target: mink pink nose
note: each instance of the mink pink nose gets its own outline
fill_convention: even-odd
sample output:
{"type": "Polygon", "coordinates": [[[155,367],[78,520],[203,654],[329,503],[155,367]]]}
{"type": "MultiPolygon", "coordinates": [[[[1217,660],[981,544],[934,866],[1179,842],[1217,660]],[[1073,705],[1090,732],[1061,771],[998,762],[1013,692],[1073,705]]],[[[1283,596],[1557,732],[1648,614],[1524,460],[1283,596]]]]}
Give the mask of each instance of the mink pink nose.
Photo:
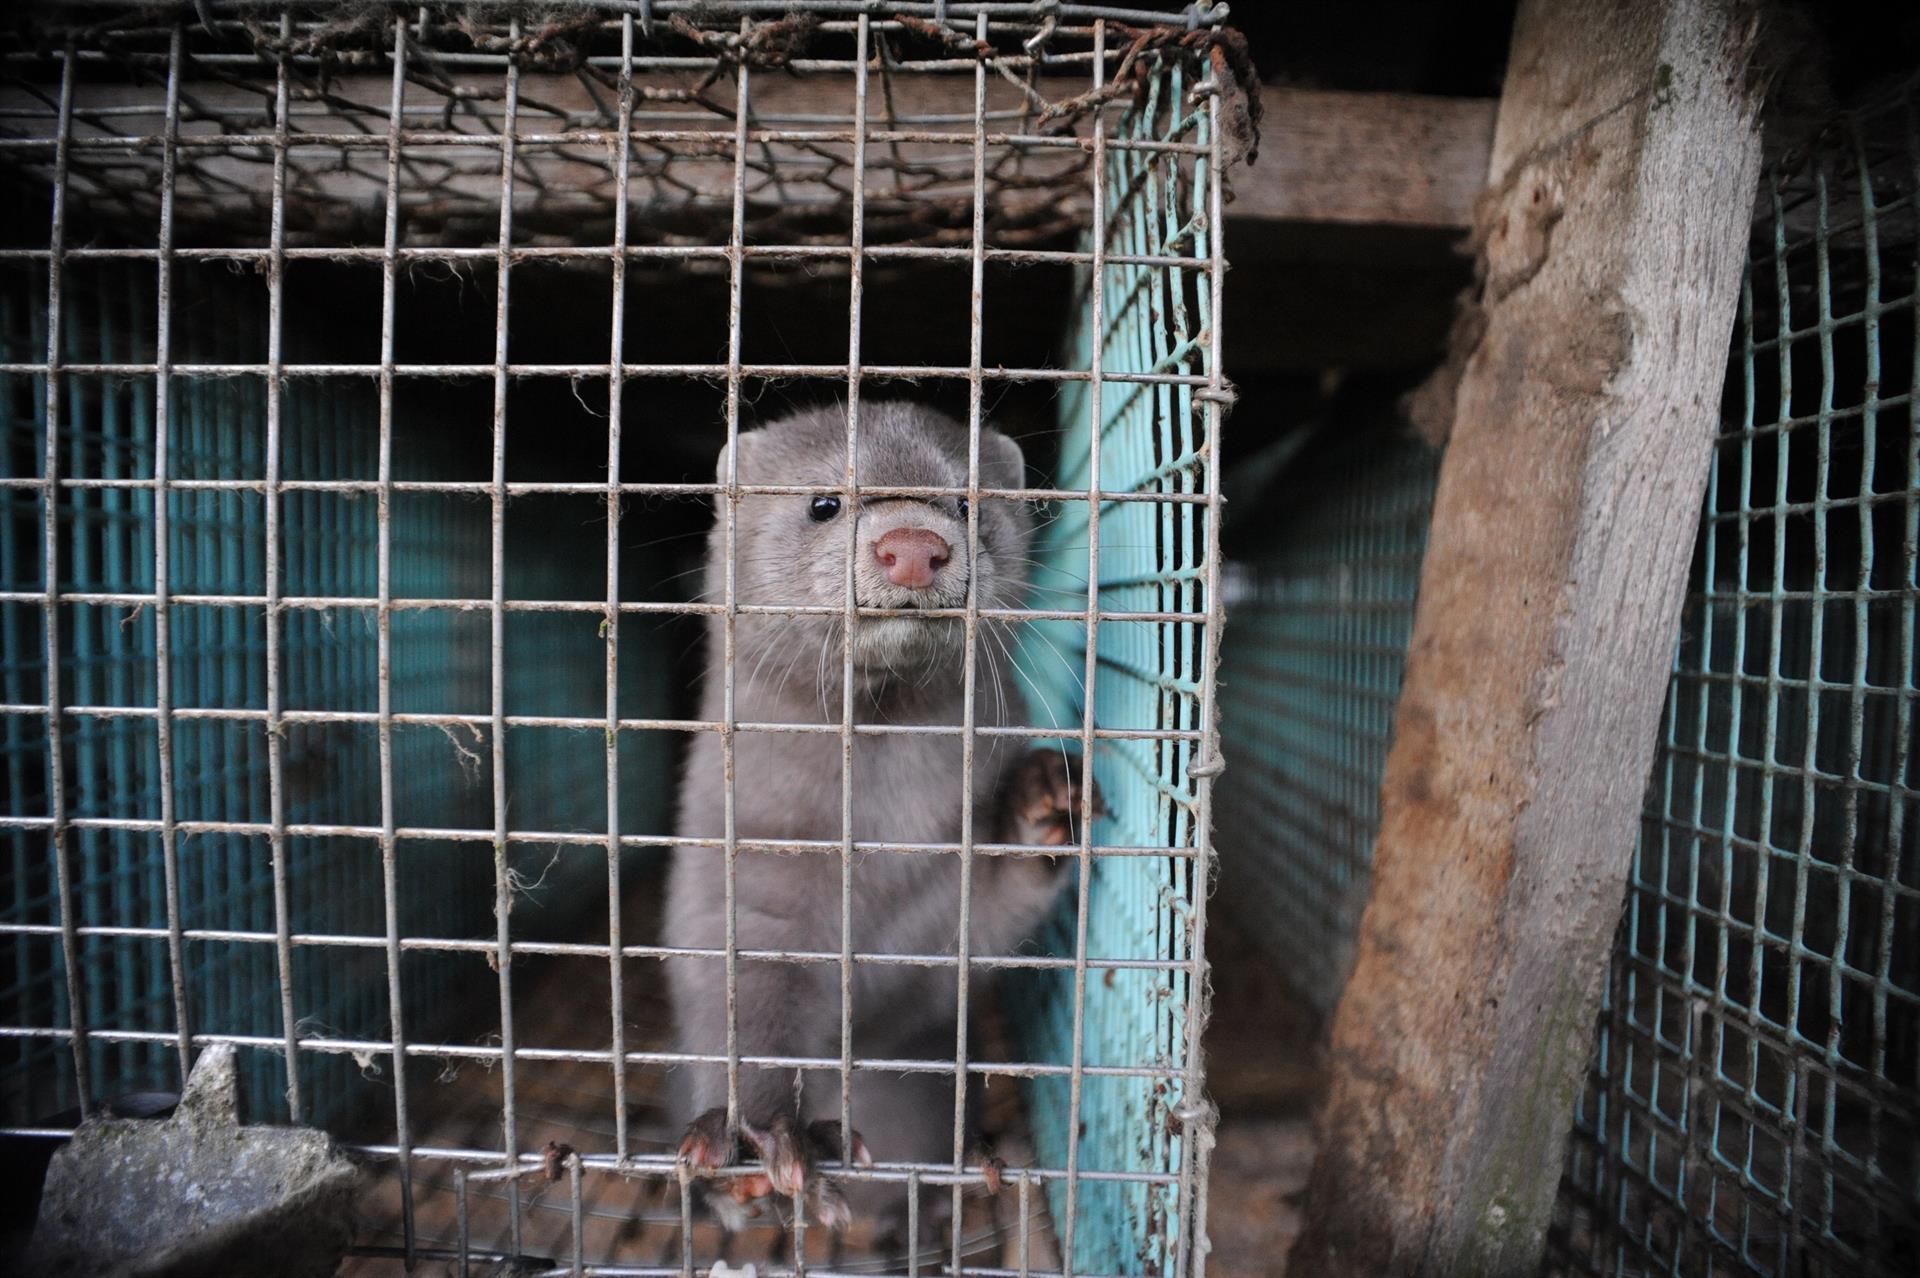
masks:
{"type": "Polygon", "coordinates": [[[896,528],[883,535],[874,545],[874,555],[893,584],[910,589],[921,589],[931,584],[937,571],[949,561],[951,550],[949,543],[935,532],[924,528],[896,528]]]}

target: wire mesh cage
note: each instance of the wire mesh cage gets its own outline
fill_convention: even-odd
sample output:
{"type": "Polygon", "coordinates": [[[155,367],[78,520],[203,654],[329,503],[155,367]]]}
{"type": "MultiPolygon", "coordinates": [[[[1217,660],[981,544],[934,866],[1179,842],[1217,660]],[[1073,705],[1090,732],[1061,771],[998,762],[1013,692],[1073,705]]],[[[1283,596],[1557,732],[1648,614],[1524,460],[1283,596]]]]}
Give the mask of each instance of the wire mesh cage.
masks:
{"type": "MultiPolygon", "coordinates": [[[[381,1169],[357,1249],[365,1261],[515,1262],[561,1272],[694,1273],[734,1246],[696,1218],[659,1079],[697,1065],[725,1069],[734,1124],[742,1069],[784,1069],[847,1100],[863,1075],[947,1078],[954,1139],[940,1154],[831,1166],[830,1180],[905,1193],[909,1243],[839,1259],[865,1272],[1185,1273],[1200,1252],[1208,1121],[1198,1082],[1216,644],[1222,175],[1246,126],[1242,54],[1206,4],[1159,14],[1060,4],[267,5],[218,1],[135,13],[77,0],[45,7],[0,48],[0,160],[19,206],[0,223],[0,376],[7,380],[0,595],[4,635],[4,1091],[8,1137],[52,1140],[127,1090],[175,1089],[205,1044],[238,1046],[254,1118],[327,1124],[381,1169]],[[735,633],[766,624],[842,626],[821,661],[853,675],[856,627],[900,615],[854,596],[749,601],[736,587],[740,511],[816,501],[955,503],[972,565],[995,506],[1040,512],[1026,597],[916,610],[964,632],[959,719],[905,727],[824,702],[818,721],[754,723],[735,714],[735,633]],[[705,839],[674,814],[674,763],[695,739],[805,738],[842,757],[918,733],[976,750],[1076,751],[1093,770],[1066,847],[991,843],[962,767],[949,837],[785,839],[733,826],[705,839]],[[734,925],[734,877],[766,850],[831,859],[844,884],[875,855],[960,866],[947,952],[857,952],[849,890],[823,943],[784,950],[734,925]],[[848,996],[828,1051],[755,1055],[735,1032],[734,974],[743,957],[876,981],[897,970],[932,973],[960,1009],[938,1058],[857,1054],[848,996]],[[862,468],[898,394],[915,386],[964,422],[961,472],[943,485],[891,489],[862,468]],[[836,425],[829,480],[748,482],[732,469],[767,394],[812,396],[836,425]],[[1006,953],[970,950],[969,889],[999,863],[1065,857],[1054,921],[1006,953]],[[657,939],[662,857],[677,847],[726,867],[726,942],[679,951],[657,939]],[[698,957],[727,971],[726,1050],[688,1053],[661,1029],[663,962],[698,957]],[[1038,423],[1022,437],[1044,482],[989,483],[981,445],[1024,394],[1038,423]],[[967,1095],[1023,1096],[990,1158],[962,1130],[967,1095]],[[722,714],[692,709],[702,623],[722,714]],[[1003,684],[1025,716],[976,717],[976,690],[1003,684]],[[997,628],[1025,634],[1003,667],[981,637],[997,628]],[[953,1218],[944,1244],[920,1238],[941,1202],[953,1218]],[[696,539],[725,567],[702,591],[696,539]]],[[[755,1227],[794,1269],[825,1254],[805,1204],[781,1203],[755,1227]]]]}
{"type": "MultiPolygon", "coordinates": [[[[1247,476],[1258,499],[1288,513],[1265,531],[1263,542],[1232,562],[1227,592],[1234,633],[1224,647],[1220,679],[1230,695],[1222,716],[1223,744],[1236,763],[1218,792],[1224,900],[1244,932],[1271,953],[1277,978],[1321,1014],[1330,1015],[1343,988],[1365,897],[1379,820],[1379,795],[1412,623],[1439,459],[1435,449],[1390,427],[1280,446],[1284,467],[1276,477],[1247,476]]],[[[1265,472],[1258,457],[1247,468],[1265,472]]]]}
{"type": "Polygon", "coordinates": [[[1718,438],[1675,663],[1588,1084],[1578,1113],[1550,1249],[1556,1272],[1888,1274],[1910,1270],[1920,1216],[1920,881],[1916,845],[1916,529],[1920,522],[1920,400],[1916,400],[1920,158],[1913,84],[1887,101],[1847,117],[1770,175],[1758,205],[1718,438]]]}

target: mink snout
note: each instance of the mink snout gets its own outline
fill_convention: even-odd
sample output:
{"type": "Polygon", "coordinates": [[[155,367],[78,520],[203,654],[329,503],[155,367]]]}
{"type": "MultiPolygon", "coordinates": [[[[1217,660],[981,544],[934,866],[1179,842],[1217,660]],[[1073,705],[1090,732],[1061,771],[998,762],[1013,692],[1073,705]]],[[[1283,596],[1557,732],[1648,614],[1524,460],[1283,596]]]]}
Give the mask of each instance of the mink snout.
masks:
{"type": "Polygon", "coordinates": [[[889,581],[904,588],[922,589],[932,584],[936,574],[951,558],[951,548],[947,540],[932,530],[921,527],[902,527],[889,531],[874,543],[874,553],[889,581]]]}

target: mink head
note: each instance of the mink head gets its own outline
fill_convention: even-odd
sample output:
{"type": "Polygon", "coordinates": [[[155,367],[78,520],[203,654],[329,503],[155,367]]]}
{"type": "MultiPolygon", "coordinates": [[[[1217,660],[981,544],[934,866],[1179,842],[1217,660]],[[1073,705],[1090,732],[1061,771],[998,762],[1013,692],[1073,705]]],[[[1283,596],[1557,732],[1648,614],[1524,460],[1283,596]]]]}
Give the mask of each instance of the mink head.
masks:
{"type": "MultiPolygon", "coordinates": [[[[979,609],[1017,607],[1024,601],[1032,519],[1024,501],[982,498],[978,512],[978,554],[969,558],[967,499],[970,436],[965,425],[933,410],[911,403],[867,403],[859,415],[855,475],[857,489],[938,488],[957,490],[955,495],[899,497],[846,492],[847,417],[840,407],[807,411],[740,435],[734,478],[741,485],[808,486],[818,492],[742,495],[736,524],[735,599],[739,604],[844,606],[850,557],[853,600],[860,607],[907,610],[964,608],[972,581],[979,609]]],[[[890,682],[931,686],[943,669],[959,684],[965,647],[964,619],[909,616],[855,619],[852,648],[857,678],[873,687],[890,682]]],[[[841,664],[841,617],[761,618],[736,652],[736,666],[759,671],[753,677],[826,690],[838,687],[841,664]]],[[[979,488],[1024,488],[1024,457],[1014,440],[984,425],[979,440],[979,488]]],[[[710,542],[707,599],[724,599],[724,520],[718,520],[710,542]]],[[[731,460],[723,447],[717,467],[719,482],[728,482],[731,460]]]]}

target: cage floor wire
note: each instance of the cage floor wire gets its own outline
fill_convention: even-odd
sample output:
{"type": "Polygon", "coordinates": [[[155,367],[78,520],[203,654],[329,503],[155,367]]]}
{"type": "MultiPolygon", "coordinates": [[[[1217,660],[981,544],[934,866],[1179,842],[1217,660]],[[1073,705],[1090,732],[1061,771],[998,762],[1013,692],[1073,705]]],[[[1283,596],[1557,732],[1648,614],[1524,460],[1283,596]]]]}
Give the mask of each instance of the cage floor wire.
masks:
{"type": "MultiPolygon", "coordinates": [[[[484,1271],[516,1254],[522,1266],[557,1267],[576,1254],[573,1208],[565,1182],[541,1172],[525,1177],[518,1253],[508,1221],[514,1206],[498,1184],[474,1185],[463,1193],[453,1166],[426,1166],[413,1178],[412,1237],[425,1272],[457,1272],[463,1241],[470,1264],[484,1271]]],[[[679,1261],[681,1216],[674,1189],[655,1180],[591,1177],[583,1192],[584,1226],[576,1253],[589,1265],[670,1267],[679,1261]]],[[[606,1110],[604,1069],[577,1062],[561,1062],[518,1079],[524,1138],[531,1148],[598,1152],[611,1147],[615,1132],[606,1110]]],[[[484,1146],[497,1140],[503,1096],[498,1071],[482,1065],[451,1065],[423,1073],[413,1090],[421,1146],[452,1149],[484,1146]]],[[[598,965],[549,960],[544,968],[530,963],[524,977],[525,1031],[533,1042],[565,1041],[569,1024],[606,1003],[606,974],[598,965]]],[[[407,1210],[397,1176],[371,1179],[357,1207],[361,1255],[349,1259],[341,1274],[374,1277],[396,1272],[407,1251],[407,1210]]],[[[968,1264],[998,1268],[1018,1268],[1018,1197],[1009,1189],[1000,1198],[970,1197],[962,1231],[968,1264]]],[[[769,1216],[729,1240],[712,1221],[701,1223],[695,1251],[740,1265],[787,1262],[790,1236],[779,1220],[769,1216]]],[[[630,1093],[632,1140],[645,1152],[670,1153],[681,1137],[658,1075],[640,1075],[630,1093]]],[[[833,1271],[855,1274],[905,1270],[911,1258],[893,1242],[875,1237],[875,1221],[863,1220],[814,1260],[830,1256],[833,1271]]],[[[657,1050],[669,1042],[668,1007],[636,981],[628,1004],[630,1031],[639,1050],[657,1050]]],[[[1018,1104],[1001,1103],[987,1115],[1000,1153],[1015,1168],[1032,1158],[1018,1104]]],[[[1045,1271],[1058,1266],[1057,1246],[1043,1196],[1028,1194],[1028,1266],[1045,1271]]],[[[939,1270],[946,1249],[932,1245],[916,1261],[926,1273],[939,1270]]]]}

